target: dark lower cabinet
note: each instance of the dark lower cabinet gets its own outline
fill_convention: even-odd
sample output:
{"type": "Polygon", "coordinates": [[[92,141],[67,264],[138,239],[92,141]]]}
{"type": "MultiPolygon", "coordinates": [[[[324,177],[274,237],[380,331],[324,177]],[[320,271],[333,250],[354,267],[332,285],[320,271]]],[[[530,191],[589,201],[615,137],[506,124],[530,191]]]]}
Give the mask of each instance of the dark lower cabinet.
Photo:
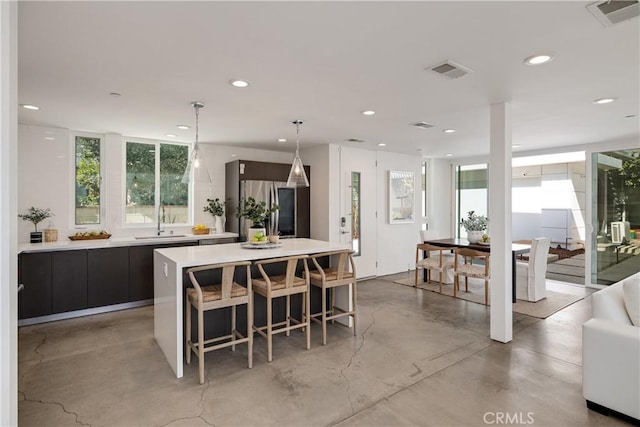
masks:
{"type": "Polygon", "coordinates": [[[186,246],[193,246],[199,243],[195,241],[193,242],[179,242],[163,245],[131,246],[129,249],[129,277],[130,293],[129,295],[130,301],[136,301],[153,299],[154,293],[153,250],[162,248],[186,246]]]}
{"type": "MultiPolygon", "coordinates": [[[[157,245],[53,251],[47,252],[26,252],[18,255],[18,282],[24,284],[24,290],[18,294],[18,319],[25,319],[116,304],[154,299],[153,250],[161,248],[198,245],[198,240],[157,245]]],[[[227,239],[211,239],[211,243],[234,243],[235,238],[227,239]]]]}
{"type": "Polygon", "coordinates": [[[19,294],[19,318],[27,318],[48,315],[52,313],[51,252],[44,253],[24,253],[19,255],[19,282],[24,284],[24,289],[19,294]]]}
{"type": "Polygon", "coordinates": [[[87,250],[74,250],[72,251],[60,251],[51,253],[52,306],[52,313],[59,313],[76,310],[86,309],[88,305],[87,278],[88,274],[87,267],[87,250]]]}
{"type": "Polygon", "coordinates": [[[88,306],[90,308],[122,303],[129,302],[129,247],[118,247],[116,248],[94,249],[88,251],[88,276],[87,280],[88,298],[88,306]]]}

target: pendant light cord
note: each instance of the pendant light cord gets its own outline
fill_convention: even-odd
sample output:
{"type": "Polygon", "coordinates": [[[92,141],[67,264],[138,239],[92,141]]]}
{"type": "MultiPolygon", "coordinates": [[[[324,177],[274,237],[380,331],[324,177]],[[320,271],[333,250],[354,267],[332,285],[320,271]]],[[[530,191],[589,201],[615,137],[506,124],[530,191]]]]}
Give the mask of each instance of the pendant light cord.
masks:
{"type": "Polygon", "coordinates": [[[195,146],[198,146],[199,134],[199,111],[200,107],[198,104],[194,104],[196,119],[195,139],[195,146]]]}

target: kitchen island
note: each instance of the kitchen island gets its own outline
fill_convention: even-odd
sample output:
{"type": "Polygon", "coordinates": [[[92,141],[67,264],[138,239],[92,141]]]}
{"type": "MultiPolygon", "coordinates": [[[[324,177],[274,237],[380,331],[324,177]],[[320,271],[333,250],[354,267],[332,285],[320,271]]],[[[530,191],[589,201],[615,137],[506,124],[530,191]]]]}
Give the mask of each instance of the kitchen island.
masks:
{"type": "Polygon", "coordinates": [[[183,376],[184,337],[184,325],[183,300],[185,284],[183,279],[184,275],[183,269],[210,264],[247,260],[251,261],[304,254],[313,254],[344,249],[349,249],[348,245],[309,239],[281,239],[282,244],[274,248],[245,248],[242,243],[236,243],[208,246],[198,246],[155,249],[154,254],[154,336],[174,372],[179,379],[183,376]]]}

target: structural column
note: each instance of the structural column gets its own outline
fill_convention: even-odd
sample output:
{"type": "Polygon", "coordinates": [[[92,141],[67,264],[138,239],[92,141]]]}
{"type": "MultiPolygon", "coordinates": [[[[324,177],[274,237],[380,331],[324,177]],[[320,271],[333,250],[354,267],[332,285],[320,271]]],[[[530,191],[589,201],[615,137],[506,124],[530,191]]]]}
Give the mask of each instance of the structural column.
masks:
{"type": "Polygon", "coordinates": [[[511,214],[512,210],[511,191],[512,164],[511,159],[511,141],[512,137],[511,122],[511,108],[509,102],[490,105],[490,148],[489,171],[489,215],[491,239],[491,250],[490,265],[491,269],[490,292],[490,339],[505,343],[512,340],[512,226],[511,214]]]}

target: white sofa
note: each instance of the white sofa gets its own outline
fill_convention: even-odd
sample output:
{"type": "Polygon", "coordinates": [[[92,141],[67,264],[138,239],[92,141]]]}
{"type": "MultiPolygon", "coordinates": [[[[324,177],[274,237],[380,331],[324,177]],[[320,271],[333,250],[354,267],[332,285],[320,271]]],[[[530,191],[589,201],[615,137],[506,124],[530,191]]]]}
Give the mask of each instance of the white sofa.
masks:
{"type": "Polygon", "coordinates": [[[628,306],[630,301],[628,292],[626,306],[623,283],[628,280],[640,286],[640,272],[592,294],[593,317],[583,324],[583,394],[589,408],[605,414],[612,412],[631,418],[631,423],[640,424],[640,325],[636,326],[631,322],[628,306]]]}

